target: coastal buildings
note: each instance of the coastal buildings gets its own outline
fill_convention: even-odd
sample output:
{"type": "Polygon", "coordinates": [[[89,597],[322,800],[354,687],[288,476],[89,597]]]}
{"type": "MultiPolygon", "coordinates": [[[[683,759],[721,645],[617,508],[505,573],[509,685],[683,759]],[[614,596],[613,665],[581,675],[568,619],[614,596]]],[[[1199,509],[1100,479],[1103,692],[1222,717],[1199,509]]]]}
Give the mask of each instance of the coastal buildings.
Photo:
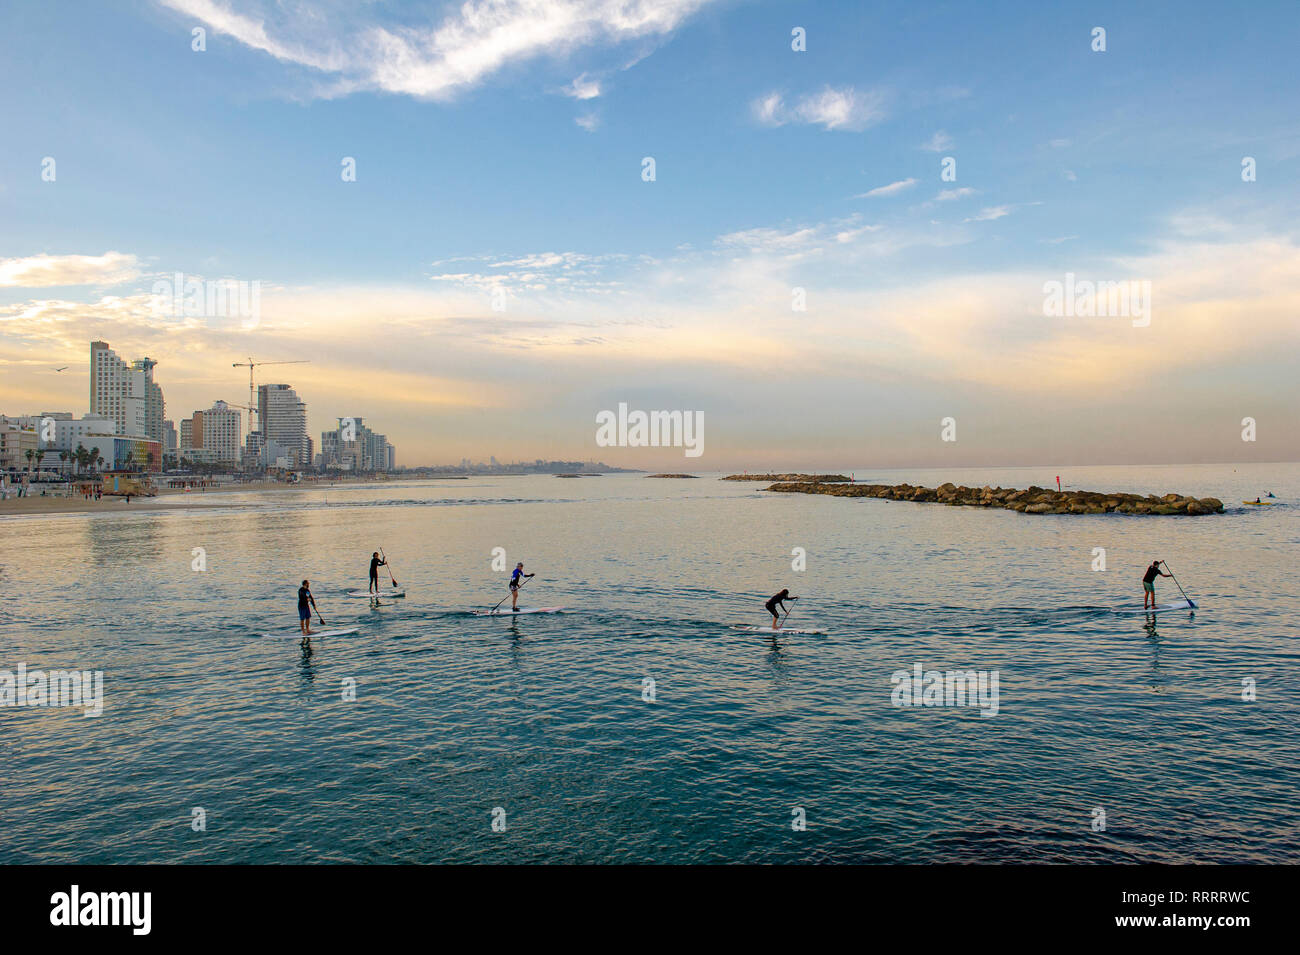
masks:
{"type": "Polygon", "coordinates": [[[306,405],[289,385],[280,383],[258,385],[258,420],[263,442],[276,444],[288,452],[288,466],[296,468],[310,467],[313,460],[313,442],[307,430],[306,405]]]}
{"type": "Polygon", "coordinates": [[[89,413],[113,420],[118,435],[148,438],[161,444],[163,440],[164,399],[161,388],[153,379],[153,370],[158,362],[147,358],[128,363],[116,354],[105,341],[92,341],[90,347],[89,413]]]}
{"type": "Polygon", "coordinates": [[[40,450],[38,435],[34,428],[25,428],[19,419],[0,415],[0,472],[12,479],[28,471],[36,454],[40,450]],[[30,461],[27,456],[28,451],[34,455],[30,461]]]}
{"type": "Polygon", "coordinates": [[[240,462],[240,437],[242,430],[242,417],[240,412],[223,401],[218,400],[207,410],[195,411],[191,418],[182,420],[179,455],[182,459],[197,463],[234,466],[240,462]]]}
{"type": "Polygon", "coordinates": [[[335,430],[322,432],[321,439],[321,453],[316,464],[323,470],[332,470],[362,472],[391,471],[396,469],[395,447],[389,443],[385,435],[376,433],[365,425],[362,416],[338,418],[338,426],[335,430]]]}

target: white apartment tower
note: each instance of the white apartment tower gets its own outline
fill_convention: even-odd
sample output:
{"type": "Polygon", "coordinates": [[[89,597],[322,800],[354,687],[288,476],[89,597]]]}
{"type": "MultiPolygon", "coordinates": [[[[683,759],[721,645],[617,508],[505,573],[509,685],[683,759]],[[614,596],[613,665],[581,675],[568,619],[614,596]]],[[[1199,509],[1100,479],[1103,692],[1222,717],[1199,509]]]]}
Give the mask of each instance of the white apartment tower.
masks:
{"type": "Polygon", "coordinates": [[[288,384],[265,384],[258,387],[258,421],[263,440],[269,444],[273,442],[288,451],[292,458],[291,465],[295,467],[308,467],[312,466],[313,444],[307,429],[306,405],[288,384]]]}
{"type": "Polygon", "coordinates": [[[147,436],[146,395],[145,370],[131,366],[121,358],[104,341],[92,341],[91,346],[89,409],[91,415],[113,420],[118,435],[141,437],[147,436]]]}

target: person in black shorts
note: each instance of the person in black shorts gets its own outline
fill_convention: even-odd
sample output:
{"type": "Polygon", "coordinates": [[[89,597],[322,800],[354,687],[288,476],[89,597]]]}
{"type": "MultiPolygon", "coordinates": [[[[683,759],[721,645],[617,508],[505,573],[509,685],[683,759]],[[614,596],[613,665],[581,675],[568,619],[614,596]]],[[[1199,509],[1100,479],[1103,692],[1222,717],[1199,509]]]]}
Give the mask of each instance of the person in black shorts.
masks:
{"type": "Polygon", "coordinates": [[[1155,560],[1148,567],[1143,578],[1144,600],[1144,610],[1148,605],[1148,601],[1153,609],[1156,605],[1154,586],[1154,581],[1157,576],[1171,577],[1173,576],[1160,570],[1161,561],[1155,560]]]}
{"type": "Polygon", "coordinates": [[[789,600],[796,600],[799,598],[790,596],[788,589],[782,589],[780,592],[774,595],[765,602],[765,608],[773,617],[772,629],[779,629],[779,618],[778,607],[784,610],[784,601],[789,600]]]}
{"type": "Polygon", "coordinates": [[[374,593],[379,590],[377,572],[378,566],[386,566],[386,561],[381,559],[378,552],[373,552],[369,570],[369,592],[374,593]]]}
{"type": "Polygon", "coordinates": [[[518,591],[521,586],[525,578],[531,578],[534,574],[524,574],[524,562],[519,562],[513,571],[510,579],[509,586],[512,602],[512,612],[517,612],[517,607],[518,591]]]}
{"type": "Polygon", "coordinates": [[[310,628],[312,612],[315,608],[314,598],[310,592],[308,580],[303,580],[298,592],[298,607],[300,622],[300,629],[304,636],[310,636],[313,632],[310,628]]]}

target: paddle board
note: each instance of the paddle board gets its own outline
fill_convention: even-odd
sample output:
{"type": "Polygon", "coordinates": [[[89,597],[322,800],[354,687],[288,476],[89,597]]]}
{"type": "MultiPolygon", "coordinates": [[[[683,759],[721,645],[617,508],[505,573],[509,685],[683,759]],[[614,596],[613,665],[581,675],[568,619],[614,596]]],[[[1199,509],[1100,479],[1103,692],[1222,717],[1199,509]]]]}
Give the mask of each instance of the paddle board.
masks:
{"type": "Polygon", "coordinates": [[[1197,609],[1187,600],[1182,599],[1169,603],[1160,605],[1156,607],[1140,608],[1117,608],[1115,612],[1128,613],[1146,613],[1197,609]]]}
{"type": "Polygon", "coordinates": [[[399,589],[397,590],[383,590],[372,593],[368,591],[360,591],[356,590],[347,592],[347,597],[360,598],[365,598],[369,597],[380,598],[386,597],[390,598],[405,597],[405,589],[399,589]]]}
{"type": "MultiPolygon", "coordinates": [[[[360,627],[349,627],[347,628],[339,628],[320,630],[316,630],[306,635],[312,637],[340,636],[359,632],[360,627]]],[[[265,636],[293,636],[300,637],[304,636],[300,630],[295,629],[262,634],[265,636]]]]}
{"type": "Polygon", "coordinates": [[[1243,500],[1241,503],[1252,506],[1272,506],[1278,502],[1272,501],[1247,501],[1243,500]]]}
{"type": "Polygon", "coordinates": [[[775,629],[769,626],[745,625],[735,625],[736,629],[751,632],[784,633],[805,634],[825,634],[826,630],[807,628],[791,628],[783,627],[775,629]]]}
{"type": "Polygon", "coordinates": [[[504,609],[483,611],[471,611],[472,615],[485,616],[514,616],[524,614],[547,613],[555,613],[563,611],[566,608],[560,607],[548,607],[546,608],[520,608],[517,610],[504,609]]]}

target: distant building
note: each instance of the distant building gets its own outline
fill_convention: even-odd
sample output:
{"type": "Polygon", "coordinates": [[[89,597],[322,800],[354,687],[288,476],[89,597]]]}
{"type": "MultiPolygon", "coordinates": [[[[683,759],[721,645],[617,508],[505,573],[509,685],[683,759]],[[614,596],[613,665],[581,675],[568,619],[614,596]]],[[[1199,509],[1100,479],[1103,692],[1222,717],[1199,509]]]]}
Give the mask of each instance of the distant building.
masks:
{"type": "Polygon", "coordinates": [[[40,449],[39,436],[34,428],[24,428],[18,418],[0,416],[0,471],[12,478],[28,472],[29,468],[35,468],[34,454],[40,449]],[[33,452],[33,460],[29,462],[26,456],[27,451],[33,452]]]}
{"type": "Polygon", "coordinates": [[[338,426],[335,430],[322,432],[320,464],[321,469],[360,472],[390,471],[394,469],[395,450],[384,435],[376,433],[366,426],[361,416],[338,418],[338,426]]]}
{"type": "Polygon", "coordinates": [[[313,443],[307,429],[306,405],[288,384],[265,384],[258,386],[258,420],[263,439],[267,444],[274,443],[288,452],[288,467],[310,467],[313,459],[313,443]]]}
{"type": "Polygon", "coordinates": [[[226,465],[234,466],[240,462],[240,436],[242,432],[242,418],[240,412],[223,401],[217,400],[210,409],[195,411],[191,419],[181,421],[181,456],[195,463],[226,465]]]}
{"type": "Polygon", "coordinates": [[[153,370],[158,362],[147,357],[129,364],[115,353],[105,341],[92,341],[91,346],[89,393],[89,410],[91,415],[110,419],[115,423],[114,433],[124,436],[146,437],[162,445],[164,438],[164,401],[161,388],[153,379],[153,370]]]}
{"type": "Polygon", "coordinates": [[[164,420],[163,425],[164,439],[163,444],[165,453],[173,455],[179,450],[177,429],[173,420],[164,420]]]}
{"type": "Polygon", "coordinates": [[[154,360],[148,357],[132,362],[131,369],[143,373],[143,389],[145,428],[143,433],[152,440],[159,442],[160,446],[165,446],[164,414],[165,414],[163,393],[161,387],[153,380],[153,370],[158,363],[154,360]]]}

